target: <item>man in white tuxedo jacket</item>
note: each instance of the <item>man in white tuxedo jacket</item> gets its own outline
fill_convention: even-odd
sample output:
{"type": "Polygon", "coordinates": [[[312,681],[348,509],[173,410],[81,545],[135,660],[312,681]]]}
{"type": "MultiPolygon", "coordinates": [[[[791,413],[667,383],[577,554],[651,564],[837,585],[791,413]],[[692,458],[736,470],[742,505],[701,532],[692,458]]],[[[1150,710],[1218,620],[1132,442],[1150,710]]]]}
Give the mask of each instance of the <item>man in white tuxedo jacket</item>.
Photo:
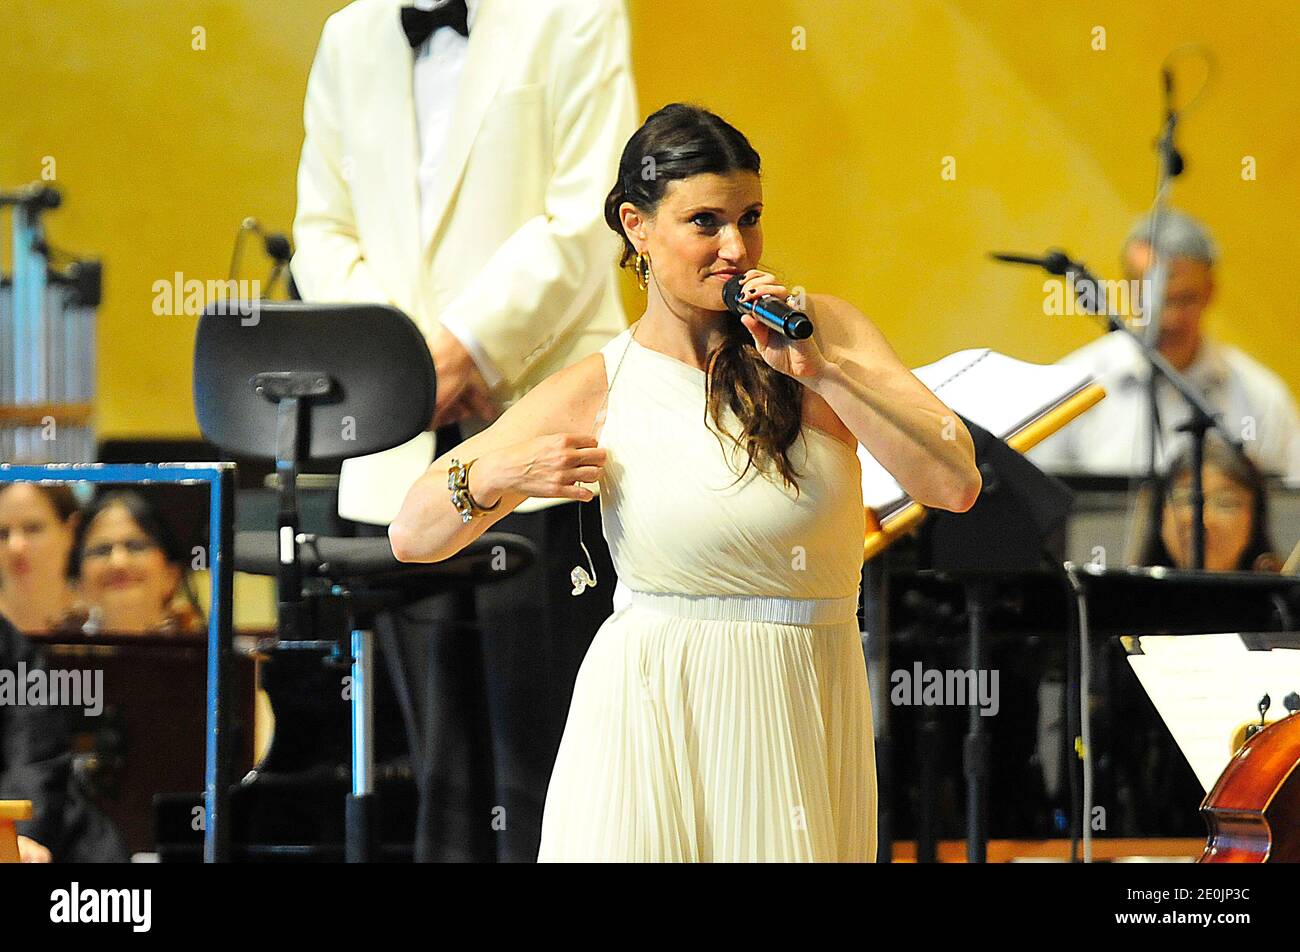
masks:
{"type": "MultiPolygon", "coordinates": [[[[339,515],[379,527],[392,520],[408,487],[434,458],[486,425],[539,381],[597,350],[626,327],[616,285],[617,239],[603,222],[603,205],[623,147],[638,124],[623,0],[425,0],[404,9],[401,0],[356,0],[327,20],[307,84],[292,273],[304,300],[388,302],[414,318],[429,342],[438,375],[437,406],[430,433],[395,451],[345,463],[339,488],[339,515]]],[[[544,793],[577,668],[595,630],[611,610],[613,571],[600,530],[598,504],[534,498],[495,527],[533,538],[542,556],[529,571],[466,596],[445,595],[414,606],[399,618],[402,669],[393,677],[410,681],[418,711],[408,720],[415,770],[424,772],[416,853],[418,859],[535,859],[544,793]],[[568,594],[568,570],[582,559],[576,532],[578,505],[599,577],[611,583],[576,599],[568,594]],[[482,637],[464,631],[476,616],[482,637]]]]}

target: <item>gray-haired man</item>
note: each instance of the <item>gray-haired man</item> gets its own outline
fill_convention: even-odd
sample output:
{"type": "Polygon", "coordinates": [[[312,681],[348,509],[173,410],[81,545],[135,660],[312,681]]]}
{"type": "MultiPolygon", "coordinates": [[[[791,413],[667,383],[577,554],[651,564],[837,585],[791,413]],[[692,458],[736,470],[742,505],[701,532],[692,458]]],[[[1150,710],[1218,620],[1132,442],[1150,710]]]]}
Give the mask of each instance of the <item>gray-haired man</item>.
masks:
{"type": "MultiPolygon", "coordinates": [[[[1233,433],[1242,439],[1248,455],[1263,471],[1282,476],[1291,484],[1300,483],[1300,414],[1289,388],[1276,374],[1239,349],[1206,336],[1201,318],[1214,293],[1213,271],[1218,255],[1212,236],[1203,224],[1179,210],[1167,209],[1160,215],[1156,245],[1165,251],[1169,264],[1157,346],[1161,354],[1199,388],[1233,433]]],[[[1066,356],[1061,362],[1088,366],[1107,391],[1107,399],[1029,453],[1029,458],[1047,471],[1069,474],[1144,475],[1148,469],[1151,433],[1147,362],[1133,343],[1118,333],[1110,333],[1066,356]]],[[[1190,416],[1185,402],[1162,380],[1156,385],[1160,436],[1157,442],[1157,468],[1162,468],[1188,438],[1176,428],[1190,416]]],[[[1127,279],[1134,282],[1146,277],[1152,258],[1149,218],[1141,218],[1132,227],[1123,247],[1122,262],[1127,279]]]]}

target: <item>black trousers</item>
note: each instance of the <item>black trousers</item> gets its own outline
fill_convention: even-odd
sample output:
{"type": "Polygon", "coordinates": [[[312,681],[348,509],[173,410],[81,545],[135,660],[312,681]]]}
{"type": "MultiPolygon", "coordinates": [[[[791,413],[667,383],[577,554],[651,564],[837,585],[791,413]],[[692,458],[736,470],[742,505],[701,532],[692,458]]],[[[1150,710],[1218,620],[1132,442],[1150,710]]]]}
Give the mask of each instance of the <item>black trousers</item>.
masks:
{"type": "MultiPolygon", "coordinates": [[[[439,593],[395,612],[376,626],[392,682],[407,704],[406,725],[419,797],[415,847],[416,861],[536,861],[545,793],[563,729],[578,669],[596,631],[611,613],[615,575],[601,525],[598,499],[587,503],[569,502],[534,512],[509,514],[491,530],[516,533],[530,539],[538,549],[538,560],[510,578],[473,588],[439,593]],[[574,565],[587,565],[577,534],[580,507],[584,541],[594,561],[599,585],[577,597],[571,594],[570,572],[574,565]]],[[[459,442],[458,426],[438,431],[438,457],[459,442]]]]}

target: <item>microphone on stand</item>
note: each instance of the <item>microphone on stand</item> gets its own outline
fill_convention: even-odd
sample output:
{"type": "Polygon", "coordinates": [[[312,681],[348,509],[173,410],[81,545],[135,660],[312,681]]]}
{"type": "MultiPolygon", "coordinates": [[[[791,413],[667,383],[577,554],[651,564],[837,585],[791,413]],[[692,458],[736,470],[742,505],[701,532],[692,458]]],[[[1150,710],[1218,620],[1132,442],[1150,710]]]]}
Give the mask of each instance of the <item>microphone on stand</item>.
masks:
{"type": "Polygon", "coordinates": [[[265,253],[275,262],[282,265],[287,264],[292,256],[292,252],[290,240],[284,233],[263,231],[259,226],[254,229],[263,239],[265,253]]]}
{"type": "Polygon", "coordinates": [[[268,257],[278,263],[287,264],[292,256],[291,244],[287,236],[280,232],[268,232],[263,229],[257,219],[248,216],[242,222],[240,227],[241,231],[251,231],[259,235],[263,240],[264,249],[268,257]]]}
{"type": "Polygon", "coordinates": [[[993,252],[989,256],[998,261],[1035,266],[1041,268],[1051,274],[1067,278],[1067,287],[1071,287],[1076,296],[1082,297],[1089,289],[1093,294],[1093,302],[1090,310],[1095,309],[1100,316],[1115,317],[1103,313],[1106,309],[1100,281],[1080,262],[1073,260],[1064,252],[1058,249],[1050,249],[1041,257],[1021,254],[993,252]]]}
{"type": "Polygon", "coordinates": [[[1070,270],[1083,270],[1081,265],[1074,262],[1062,251],[1055,249],[1051,249],[1042,257],[1012,253],[991,252],[990,257],[996,260],[1012,263],[1025,264],[1040,267],[1054,275],[1063,276],[1070,270]]]}
{"type": "MultiPolygon", "coordinates": [[[[250,231],[262,237],[264,252],[272,260],[273,265],[265,287],[263,296],[269,296],[276,282],[288,265],[292,257],[292,247],[289,239],[284,233],[265,231],[256,218],[246,217],[241,223],[235,240],[230,266],[229,280],[236,280],[244,237],[250,231]]],[[[296,297],[292,283],[290,278],[290,297],[296,297]]]]}
{"type": "Polygon", "coordinates": [[[1167,65],[1161,70],[1165,105],[1166,125],[1161,137],[1157,142],[1157,149],[1161,154],[1167,177],[1171,179],[1180,176],[1185,168],[1184,159],[1174,143],[1174,135],[1179,116],[1174,106],[1174,76],[1172,71],[1167,65]]]}
{"type": "Polygon", "coordinates": [[[988,256],[997,261],[1034,266],[1067,279],[1067,284],[1084,303],[1082,296],[1090,289],[1093,294],[1093,301],[1084,309],[1106,319],[1110,328],[1115,329],[1122,325],[1121,317],[1109,313],[1100,280],[1090,272],[1084,264],[1071,258],[1059,249],[1050,249],[1042,256],[1014,253],[992,252],[988,256]]]}
{"type": "Polygon", "coordinates": [[[773,295],[765,294],[753,300],[742,301],[740,297],[745,277],[738,274],[729,279],[724,285],[722,292],[724,303],[731,312],[738,315],[750,314],[771,329],[791,340],[803,340],[811,337],[814,331],[813,324],[806,314],[793,308],[773,295]]]}

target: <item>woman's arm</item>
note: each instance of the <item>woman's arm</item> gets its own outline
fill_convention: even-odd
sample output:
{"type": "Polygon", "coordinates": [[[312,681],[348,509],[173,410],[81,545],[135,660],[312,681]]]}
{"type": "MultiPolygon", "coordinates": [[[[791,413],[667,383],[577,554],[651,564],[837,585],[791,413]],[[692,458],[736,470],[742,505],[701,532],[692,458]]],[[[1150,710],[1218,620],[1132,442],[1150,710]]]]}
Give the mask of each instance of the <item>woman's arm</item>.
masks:
{"type": "MultiPolygon", "coordinates": [[[[973,506],[982,486],[971,437],[958,416],[941,401],[904,366],[876,326],[850,303],[829,295],[808,294],[804,303],[816,330],[810,339],[792,342],[748,315],[740,318],[754,338],[756,347],[767,364],[801,382],[831,409],[862,446],[896,478],[904,490],[921,505],[961,512],[973,506]]],[[[746,273],[742,298],[769,294],[784,300],[790,293],[772,274],[754,269],[746,273]]]]}
{"type": "Polygon", "coordinates": [[[591,435],[596,409],[606,392],[603,355],[594,354],[544,380],[510,408],[492,425],[435,460],[409,491],[388,533],[395,557],[404,562],[439,562],[454,555],[532,496],[590,500],[594,494],[574,482],[597,483],[603,471],[606,452],[591,435]],[[452,503],[446,475],[452,457],[463,463],[474,462],[467,479],[471,496],[483,507],[499,503],[498,509],[465,523],[452,503]]]}
{"type": "Polygon", "coordinates": [[[874,324],[851,304],[829,295],[808,295],[819,342],[826,359],[818,374],[797,378],[828,403],[857,439],[897,480],[913,499],[925,506],[960,512],[970,509],[979,494],[983,482],[976,466],[973,442],[962,420],[909,371],[874,324]]]}

